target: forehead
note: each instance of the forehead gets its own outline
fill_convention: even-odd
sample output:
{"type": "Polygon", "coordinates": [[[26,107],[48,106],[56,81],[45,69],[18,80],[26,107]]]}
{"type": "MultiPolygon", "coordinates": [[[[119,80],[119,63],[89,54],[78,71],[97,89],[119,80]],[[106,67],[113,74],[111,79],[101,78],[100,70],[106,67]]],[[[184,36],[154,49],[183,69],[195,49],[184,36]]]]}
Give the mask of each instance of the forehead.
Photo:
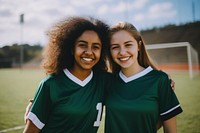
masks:
{"type": "Polygon", "coordinates": [[[120,31],[119,31],[115,33],[111,36],[111,43],[116,43],[130,41],[136,41],[135,38],[131,35],[132,34],[127,31],[123,30],[122,30],[120,31]]]}
{"type": "Polygon", "coordinates": [[[95,31],[89,30],[85,31],[81,34],[81,35],[77,40],[77,41],[82,40],[88,41],[86,40],[96,42],[100,42],[100,39],[98,35],[95,31]]]}

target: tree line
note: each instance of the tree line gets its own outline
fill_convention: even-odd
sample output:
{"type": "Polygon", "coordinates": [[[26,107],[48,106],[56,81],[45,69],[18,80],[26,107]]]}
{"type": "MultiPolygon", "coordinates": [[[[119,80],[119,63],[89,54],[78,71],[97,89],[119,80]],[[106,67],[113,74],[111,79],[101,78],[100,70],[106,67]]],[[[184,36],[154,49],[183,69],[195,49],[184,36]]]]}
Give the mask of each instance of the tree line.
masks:
{"type": "Polygon", "coordinates": [[[14,44],[10,46],[4,46],[0,48],[0,68],[7,68],[16,67],[20,67],[21,63],[21,51],[23,54],[23,63],[27,63],[29,61],[33,59],[41,54],[42,46],[38,44],[31,46],[33,45],[25,44],[21,45],[17,44],[14,44]],[[23,49],[23,53],[22,51],[23,49]]]}

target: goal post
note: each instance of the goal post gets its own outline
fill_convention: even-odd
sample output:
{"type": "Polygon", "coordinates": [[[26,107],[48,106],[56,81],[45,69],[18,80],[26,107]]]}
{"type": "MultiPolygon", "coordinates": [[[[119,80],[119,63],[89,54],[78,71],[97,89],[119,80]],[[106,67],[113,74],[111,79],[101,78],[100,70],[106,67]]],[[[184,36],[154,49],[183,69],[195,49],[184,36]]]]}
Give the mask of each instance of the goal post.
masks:
{"type": "MultiPolygon", "coordinates": [[[[186,48],[185,52],[187,57],[186,62],[186,63],[188,66],[188,68],[190,79],[193,79],[194,76],[199,74],[199,65],[198,52],[189,44],[191,43],[185,42],[180,42],[176,43],[166,43],[154,44],[150,44],[146,45],[146,47],[149,53],[154,55],[153,60],[159,64],[160,64],[158,60],[162,60],[162,58],[162,57],[166,58],[168,57],[166,56],[175,56],[170,58],[177,58],[175,57],[179,54],[181,54],[176,51],[178,50],[174,51],[174,53],[176,55],[170,55],[170,52],[167,52],[167,48],[169,51],[169,49],[186,48]],[[157,50],[158,49],[160,49],[164,50],[159,52],[164,54],[166,53],[169,55],[164,55],[161,57],[158,53],[157,55],[155,51],[153,53],[153,50],[157,50]],[[155,59],[157,56],[157,60],[155,59]],[[160,57],[161,59],[159,59],[160,57]]],[[[170,62],[165,61],[168,63],[170,62]]]]}

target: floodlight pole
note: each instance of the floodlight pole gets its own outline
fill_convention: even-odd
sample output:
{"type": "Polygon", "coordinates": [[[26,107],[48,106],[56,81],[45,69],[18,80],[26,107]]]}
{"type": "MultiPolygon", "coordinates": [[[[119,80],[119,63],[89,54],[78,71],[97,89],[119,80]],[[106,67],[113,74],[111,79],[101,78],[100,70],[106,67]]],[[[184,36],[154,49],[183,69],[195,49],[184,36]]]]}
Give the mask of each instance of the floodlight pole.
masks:
{"type": "Polygon", "coordinates": [[[193,22],[197,21],[195,19],[195,5],[193,1],[192,2],[192,9],[193,21],[193,22]]]}
{"type": "Polygon", "coordinates": [[[24,54],[23,41],[23,28],[24,18],[24,14],[21,14],[20,17],[20,68],[22,68],[24,60],[24,54]]]}

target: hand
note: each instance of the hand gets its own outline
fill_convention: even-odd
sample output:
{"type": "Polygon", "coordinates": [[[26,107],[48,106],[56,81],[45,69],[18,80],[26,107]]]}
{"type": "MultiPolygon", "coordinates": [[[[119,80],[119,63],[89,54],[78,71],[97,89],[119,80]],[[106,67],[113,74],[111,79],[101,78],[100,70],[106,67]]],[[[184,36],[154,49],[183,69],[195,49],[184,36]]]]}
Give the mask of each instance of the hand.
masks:
{"type": "MultiPolygon", "coordinates": [[[[167,74],[169,79],[171,83],[170,85],[171,85],[172,90],[175,90],[175,81],[172,80],[171,75],[167,74]]],[[[162,70],[161,69],[161,71],[162,71],[162,70]]]]}
{"type": "Polygon", "coordinates": [[[171,79],[170,78],[171,84],[171,86],[174,91],[175,89],[175,82],[171,79]]]}
{"type": "Polygon", "coordinates": [[[24,116],[24,121],[26,125],[27,122],[27,118],[26,118],[29,112],[32,105],[33,99],[31,99],[30,98],[29,103],[26,108],[24,116]]]}
{"type": "Polygon", "coordinates": [[[174,82],[169,74],[168,73],[168,77],[171,83],[170,86],[171,84],[172,90],[175,90],[175,80],[174,82]]]}

